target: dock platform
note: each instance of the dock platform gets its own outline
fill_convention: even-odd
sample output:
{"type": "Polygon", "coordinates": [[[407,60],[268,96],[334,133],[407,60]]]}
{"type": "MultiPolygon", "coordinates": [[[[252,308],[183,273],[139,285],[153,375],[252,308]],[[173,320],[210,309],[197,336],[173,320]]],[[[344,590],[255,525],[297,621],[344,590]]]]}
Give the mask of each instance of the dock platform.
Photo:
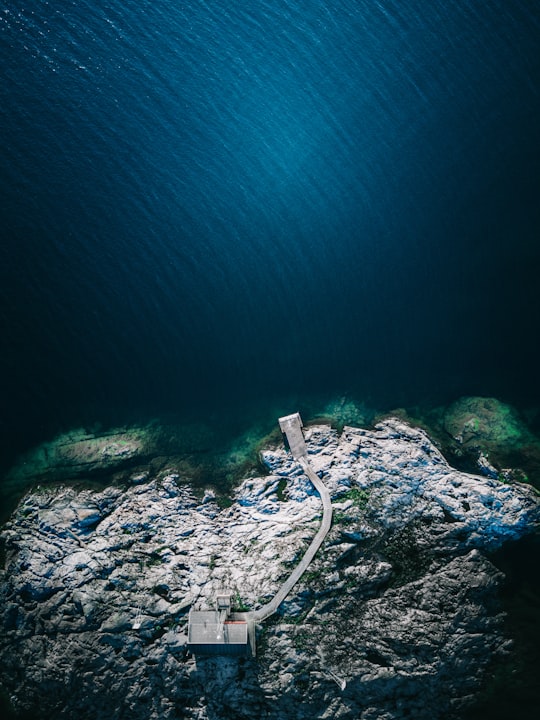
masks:
{"type": "Polygon", "coordinates": [[[293,458],[298,461],[301,458],[307,456],[307,448],[302,430],[303,424],[299,412],[279,418],[279,425],[281,430],[286,436],[293,458]]]}
{"type": "Polygon", "coordinates": [[[231,592],[223,591],[216,596],[216,605],[215,610],[191,611],[189,617],[188,648],[197,655],[230,655],[243,656],[256,654],[255,626],[276,612],[281,604],[302,576],[320,548],[331,526],[332,520],[332,506],[329,491],[309,462],[307,448],[302,429],[303,425],[299,412],[278,419],[280,428],[286,436],[291,453],[318,492],[323,505],[323,517],[318,531],[298,564],[282,584],[272,599],[258,610],[246,613],[231,613],[231,592]]]}

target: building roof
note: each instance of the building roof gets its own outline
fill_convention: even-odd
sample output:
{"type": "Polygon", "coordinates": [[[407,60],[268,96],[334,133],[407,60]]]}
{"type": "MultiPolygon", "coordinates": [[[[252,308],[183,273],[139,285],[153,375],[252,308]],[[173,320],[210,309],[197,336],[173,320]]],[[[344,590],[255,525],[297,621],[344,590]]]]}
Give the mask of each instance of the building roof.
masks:
{"type": "Polygon", "coordinates": [[[221,645],[225,646],[232,645],[247,645],[248,641],[248,623],[244,620],[227,619],[222,623],[220,623],[220,614],[215,611],[191,611],[189,618],[188,637],[188,644],[193,645],[221,645]]]}

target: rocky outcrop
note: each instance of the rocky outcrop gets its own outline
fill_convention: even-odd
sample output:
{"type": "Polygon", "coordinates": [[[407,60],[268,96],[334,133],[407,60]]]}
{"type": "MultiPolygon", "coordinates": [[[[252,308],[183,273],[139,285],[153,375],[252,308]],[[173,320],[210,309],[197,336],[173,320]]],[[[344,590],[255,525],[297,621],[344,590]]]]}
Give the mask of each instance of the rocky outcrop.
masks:
{"type": "Polygon", "coordinates": [[[321,504],[311,484],[284,448],[267,449],[262,455],[270,475],[246,480],[237,488],[232,506],[220,509],[211,491],[198,497],[173,466],[158,476],[133,476],[131,485],[96,491],[66,487],[42,487],[27,494],[2,532],[7,556],[0,587],[1,679],[17,710],[32,709],[37,717],[147,718],[205,720],[225,718],[341,718],[349,720],[456,717],[471,703],[489,663],[511,651],[502,629],[503,616],[496,594],[502,577],[486,557],[486,552],[539,526],[539,501],[531,487],[458,472],[451,468],[424,432],[392,418],[369,430],[346,427],[341,434],[324,425],[306,431],[311,464],[331,491],[335,522],[319,554],[274,618],[259,628],[257,659],[192,658],[186,648],[187,610],[210,605],[216,590],[225,586],[233,591],[237,609],[261,607],[275,592],[310,542],[320,522],[321,504]]]}
{"type": "Polygon", "coordinates": [[[445,410],[441,418],[441,427],[446,437],[444,443],[448,457],[460,467],[466,466],[476,467],[481,474],[504,480],[530,481],[540,488],[540,441],[529,429],[514,408],[494,398],[484,397],[463,397],[445,410]]]}
{"type": "Polygon", "coordinates": [[[28,488],[40,484],[63,482],[95,482],[108,485],[125,482],[136,471],[141,478],[155,476],[172,463],[185,481],[198,487],[212,483],[225,492],[239,478],[243,478],[258,466],[257,450],[269,429],[258,423],[231,441],[230,435],[225,443],[215,426],[196,422],[179,424],[155,420],[145,425],[104,429],[97,427],[90,429],[79,428],[59,435],[24,453],[0,481],[0,507],[13,507],[28,488]]]}
{"type": "Polygon", "coordinates": [[[494,398],[484,397],[464,397],[454,403],[445,411],[443,420],[445,430],[454,438],[466,447],[471,447],[485,452],[492,451],[507,451],[521,446],[534,439],[527,427],[512,407],[494,398]]]}
{"type": "Polygon", "coordinates": [[[80,429],[60,436],[53,441],[44,443],[26,454],[7,476],[13,482],[28,480],[39,481],[87,478],[95,474],[107,474],[130,463],[145,459],[155,453],[154,443],[150,432],[142,428],[125,428],[103,433],[93,433],[80,429]]]}

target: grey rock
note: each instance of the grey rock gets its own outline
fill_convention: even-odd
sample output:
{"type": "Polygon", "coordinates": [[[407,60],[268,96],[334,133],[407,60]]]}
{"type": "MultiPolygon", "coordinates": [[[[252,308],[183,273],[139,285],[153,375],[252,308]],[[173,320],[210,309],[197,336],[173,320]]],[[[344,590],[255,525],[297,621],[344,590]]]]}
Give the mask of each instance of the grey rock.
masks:
{"type": "Polygon", "coordinates": [[[37,717],[60,717],[211,720],[230,718],[381,720],[456,718],[472,703],[488,664],[510,652],[497,595],[502,577],[484,553],[539,527],[539,502],[531,487],[459,472],[451,468],[424,432],[390,418],[370,430],[346,427],[341,434],[324,425],[306,430],[311,465],[323,476],[335,503],[335,522],[321,550],[276,617],[259,629],[257,659],[191,658],[186,645],[187,610],[209,606],[217,589],[226,586],[239,593],[242,602],[256,609],[274,594],[315,534],[321,515],[320,499],[284,448],[262,453],[271,475],[246,479],[236,490],[232,506],[222,510],[208,491],[201,502],[190,488],[179,483],[174,467],[166,477],[153,478],[150,469],[133,477],[128,487],[93,491],[71,487],[48,487],[28,493],[2,531],[7,561],[0,575],[0,679],[18,710],[32,709],[37,717]],[[279,481],[286,477],[287,491],[278,499],[279,481]]]}

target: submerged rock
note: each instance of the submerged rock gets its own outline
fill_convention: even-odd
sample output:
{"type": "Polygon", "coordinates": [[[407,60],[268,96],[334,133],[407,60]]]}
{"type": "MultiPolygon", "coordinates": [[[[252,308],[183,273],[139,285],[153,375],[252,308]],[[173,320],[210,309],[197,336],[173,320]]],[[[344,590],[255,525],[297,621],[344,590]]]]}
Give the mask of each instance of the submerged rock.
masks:
{"type": "Polygon", "coordinates": [[[476,397],[464,397],[454,403],[446,410],[443,420],[445,430],[455,439],[466,447],[473,448],[479,451],[493,451],[502,452],[518,448],[531,441],[533,437],[529,430],[512,407],[494,398],[476,397]]]}
{"type": "Polygon", "coordinates": [[[262,452],[271,475],[246,479],[236,491],[232,506],[220,509],[210,492],[201,501],[176,470],[158,479],[150,471],[126,489],[111,487],[98,492],[70,487],[42,487],[27,494],[2,532],[7,557],[0,584],[0,678],[17,710],[32,710],[36,717],[70,717],[213,720],[224,718],[343,718],[349,720],[458,717],[471,704],[488,664],[510,652],[497,593],[502,578],[485,553],[538,527],[540,508],[532,487],[459,472],[450,467],[425,433],[394,418],[380,423],[372,430],[346,427],[340,435],[328,426],[309,427],[306,434],[311,463],[331,491],[335,521],[322,549],[276,615],[259,629],[257,659],[193,658],[186,649],[187,610],[209,607],[218,588],[231,588],[237,606],[257,608],[273,596],[315,534],[321,516],[321,501],[285,448],[262,452]]]}
{"type": "Polygon", "coordinates": [[[452,441],[448,454],[457,461],[469,459],[481,473],[495,478],[515,480],[530,480],[540,489],[540,441],[529,429],[514,408],[494,398],[476,397],[463,397],[446,409],[442,417],[442,426],[452,441]]]}
{"type": "Polygon", "coordinates": [[[86,479],[95,474],[106,474],[139,461],[147,459],[156,452],[154,439],[149,429],[139,428],[122,428],[103,433],[94,433],[81,429],[61,435],[52,441],[43,443],[33,450],[26,453],[8,475],[7,482],[16,485],[31,481],[36,482],[82,478],[86,479]]]}
{"type": "Polygon", "coordinates": [[[117,482],[141,483],[166,471],[169,466],[181,473],[185,481],[200,487],[210,480],[217,488],[232,487],[239,476],[244,477],[257,466],[257,450],[265,431],[258,426],[236,438],[234,442],[224,447],[223,440],[211,426],[200,423],[177,424],[153,421],[145,425],[110,429],[77,429],[60,435],[23,454],[2,480],[0,487],[0,505],[13,507],[29,487],[58,481],[99,482],[110,485],[117,482]]]}

